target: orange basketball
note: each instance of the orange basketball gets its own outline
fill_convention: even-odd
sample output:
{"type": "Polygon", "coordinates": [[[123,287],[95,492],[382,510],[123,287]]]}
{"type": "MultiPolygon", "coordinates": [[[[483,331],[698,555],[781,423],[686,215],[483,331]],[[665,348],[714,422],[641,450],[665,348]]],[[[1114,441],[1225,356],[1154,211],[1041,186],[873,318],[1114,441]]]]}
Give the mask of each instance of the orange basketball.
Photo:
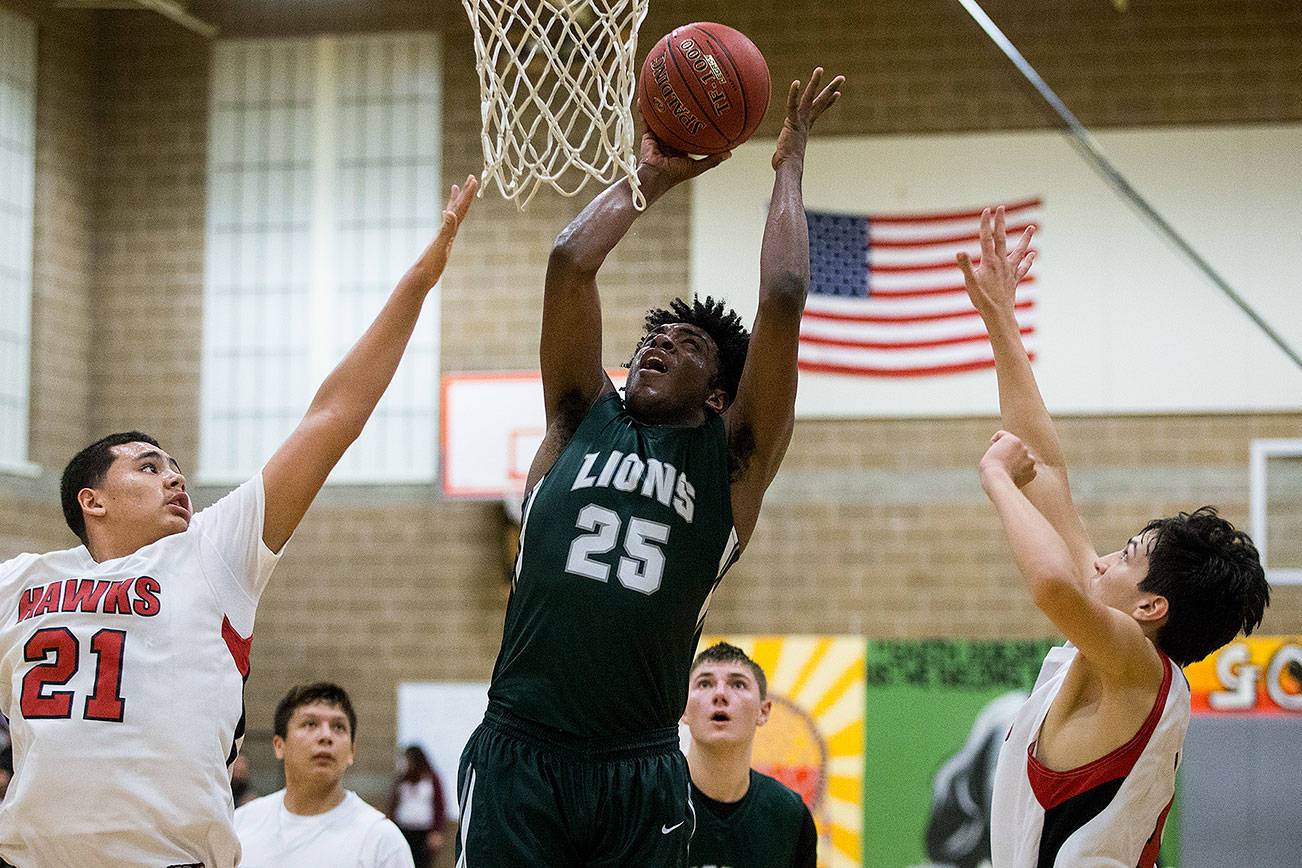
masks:
{"type": "Polygon", "coordinates": [[[767,110],[771,89],[770,73],[761,52],[744,34],[728,26],[702,21],[677,27],[652,47],[640,71],[638,106],[649,129],[666,145],[689,154],[706,155],[729,150],[747,140],[755,131],[767,110]]]}

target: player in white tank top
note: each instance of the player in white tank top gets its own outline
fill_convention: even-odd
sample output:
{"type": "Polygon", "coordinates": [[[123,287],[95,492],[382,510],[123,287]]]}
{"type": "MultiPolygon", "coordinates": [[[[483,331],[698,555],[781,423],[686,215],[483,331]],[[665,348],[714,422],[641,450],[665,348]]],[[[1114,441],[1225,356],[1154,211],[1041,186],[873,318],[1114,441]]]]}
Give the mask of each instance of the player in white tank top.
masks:
{"type": "Polygon", "coordinates": [[[135,431],[113,436],[84,449],[64,473],[64,514],[84,545],[43,555],[23,554],[0,565],[0,709],[12,722],[15,774],[0,809],[0,857],[23,868],[204,865],[208,868],[233,868],[239,857],[228,772],[242,734],[242,689],[247,670],[256,604],[280,552],[338,459],[360,431],[393,376],[427,294],[437,280],[478,185],[469,177],[464,189],[454,186],[438,234],[397,286],[375,321],[321,387],[300,424],[257,476],[193,519],[181,469],[152,439],[135,431]]]}
{"type": "Polygon", "coordinates": [[[1063,683],[1077,651],[1066,645],[1049,652],[1031,697],[1023,705],[1001,749],[994,782],[991,839],[994,866],[1153,866],[1164,826],[1174,796],[1175,778],[1190,717],[1190,691],[1181,671],[1164,655],[1163,662],[1166,674],[1148,718],[1130,741],[1095,762],[1064,772],[1049,771],[1034,759],[1034,745],[1046,716],[1063,683]]]}
{"type": "Polygon", "coordinates": [[[1074,646],[1050,652],[1035,689],[1010,730],[996,769],[991,821],[993,868],[1151,868],[1155,861],[1190,714],[1188,685],[1177,666],[1197,660],[1260,623],[1270,593],[1252,541],[1209,508],[1150,523],[1121,550],[1100,558],[1095,551],[1071,496],[1064,459],[1054,426],[1041,398],[1014,313],[1015,294],[1035,255],[1029,246],[1035,227],[1029,227],[1012,250],[1007,249],[1003,209],[981,215],[981,263],[958,254],[969,296],[984,321],[994,350],[1003,431],[996,433],[980,465],[982,485],[995,508],[1032,599],[1074,646]]]}

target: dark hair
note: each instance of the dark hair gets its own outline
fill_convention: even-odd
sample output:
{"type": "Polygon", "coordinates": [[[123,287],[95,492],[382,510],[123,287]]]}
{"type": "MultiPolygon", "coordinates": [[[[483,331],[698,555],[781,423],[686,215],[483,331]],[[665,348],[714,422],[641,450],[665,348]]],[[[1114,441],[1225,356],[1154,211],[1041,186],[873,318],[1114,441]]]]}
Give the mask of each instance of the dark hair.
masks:
{"type": "Polygon", "coordinates": [[[344,712],[349,722],[350,737],[356,739],[357,721],[353,707],[346,691],[338,685],[330,682],[318,682],[295,686],[281,699],[275,710],[273,729],[275,735],[286,738],[290,719],[298,708],[317,703],[335,706],[344,712]]]}
{"type": "Polygon", "coordinates": [[[112,449],[117,446],[135,442],[142,442],[158,447],[159,443],[155,438],[138,431],[129,431],[109,435],[84,448],[71,459],[63,471],[60,486],[61,503],[66,523],[83,544],[89,543],[86,531],[84,514],[77,497],[82,489],[95,487],[101,483],[105,474],[115,459],[112,449]]]}
{"type": "Polygon", "coordinates": [[[404,753],[407,762],[407,766],[402,776],[402,780],[410,782],[416,782],[436,775],[424,751],[417,745],[406,746],[404,753]]]}
{"type": "Polygon", "coordinates": [[[1162,595],[1168,602],[1167,622],[1158,630],[1154,644],[1180,666],[1198,661],[1233,640],[1241,630],[1247,636],[1261,623],[1270,593],[1258,552],[1248,535],[1218,515],[1214,507],[1205,506],[1195,511],[1149,522],[1143,533],[1153,532],[1147,576],[1137,585],[1140,591],[1162,595]]]}
{"type": "Polygon", "coordinates": [[[642,339],[659,327],[675,323],[682,323],[698,327],[714,341],[718,352],[719,364],[712,387],[724,389],[731,403],[735,398],[748,348],[750,336],[738,314],[730,309],[725,309],[723,301],[707,296],[704,301],[694,298],[690,306],[682,298],[676,298],[670,302],[669,308],[653,308],[647,312],[642,339]]]}
{"type": "Polygon", "coordinates": [[[694,672],[697,668],[706,663],[739,663],[749,668],[757,681],[761,701],[767,698],[767,679],[761,667],[740,648],[725,642],[719,642],[698,653],[692,664],[690,672],[694,672]]]}

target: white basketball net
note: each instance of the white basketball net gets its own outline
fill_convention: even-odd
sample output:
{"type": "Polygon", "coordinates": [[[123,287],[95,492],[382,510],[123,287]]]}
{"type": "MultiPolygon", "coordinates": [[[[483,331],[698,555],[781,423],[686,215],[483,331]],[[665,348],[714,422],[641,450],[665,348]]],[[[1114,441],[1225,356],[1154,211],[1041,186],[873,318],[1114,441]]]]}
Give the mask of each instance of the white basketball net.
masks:
{"type": "Polygon", "coordinates": [[[630,180],[638,208],[645,206],[636,178],[636,132],[631,108],[637,77],[635,65],[637,30],[646,16],[649,0],[462,0],[472,25],[481,97],[484,188],[494,180],[504,196],[523,209],[544,182],[568,197],[577,194],[591,177],[609,184],[622,174],[630,180]]]}

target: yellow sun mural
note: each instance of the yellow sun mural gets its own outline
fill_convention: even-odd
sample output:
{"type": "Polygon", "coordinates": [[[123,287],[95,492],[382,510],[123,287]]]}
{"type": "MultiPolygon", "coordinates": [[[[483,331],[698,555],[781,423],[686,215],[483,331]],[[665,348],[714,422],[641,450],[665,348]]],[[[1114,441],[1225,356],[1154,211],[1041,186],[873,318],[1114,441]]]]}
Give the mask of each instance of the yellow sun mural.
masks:
{"type": "Polygon", "coordinates": [[[702,637],[701,649],[723,640],[742,648],[764,669],[773,706],[769,722],[757,731],[752,765],[801,794],[810,808],[819,832],[819,868],[848,868],[862,863],[865,686],[865,644],[863,638],[810,636],[709,636],[702,637]]]}

